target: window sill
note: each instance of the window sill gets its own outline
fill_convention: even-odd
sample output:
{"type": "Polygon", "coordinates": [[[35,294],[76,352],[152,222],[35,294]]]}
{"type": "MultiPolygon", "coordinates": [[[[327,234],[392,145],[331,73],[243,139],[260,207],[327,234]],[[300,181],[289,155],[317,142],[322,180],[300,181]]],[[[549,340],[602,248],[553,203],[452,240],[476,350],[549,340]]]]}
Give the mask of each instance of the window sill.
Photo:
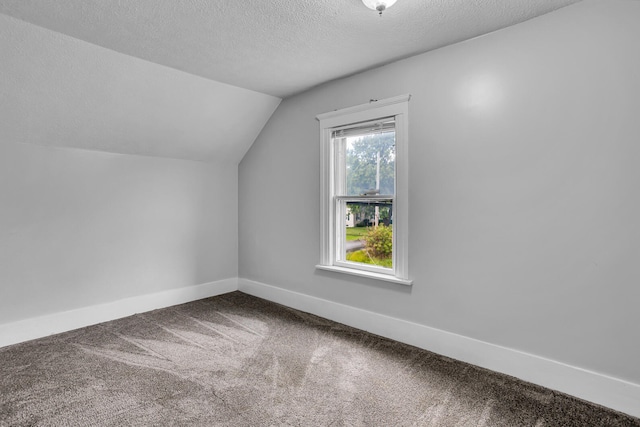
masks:
{"type": "Polygon", "coordinates": [[[395,276],[373,272],[366,271],[342,267],[335,266],[321,265],[316,265],[316,269],[358,276],[373,279],[385,281],[398,284],[407,286],[411,286],[413,281],[412,280],[402,279],[395,276]]]}

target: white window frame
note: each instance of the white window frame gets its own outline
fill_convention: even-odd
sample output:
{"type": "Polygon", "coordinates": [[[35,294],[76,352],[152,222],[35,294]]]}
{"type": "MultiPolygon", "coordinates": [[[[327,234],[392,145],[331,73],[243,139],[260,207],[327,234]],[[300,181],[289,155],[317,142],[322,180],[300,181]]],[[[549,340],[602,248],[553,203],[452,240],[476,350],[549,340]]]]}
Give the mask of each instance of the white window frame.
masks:
{"type": "Polygon", "coordinates": [[[320,198],[321,218],[320,230],[321,260],[315,268],[371,278],[411,286],[408,265],[408,104],[411,95],[402,95],[396,97],[380,100],[373,100],[369,103],[321,114],[316,117],[320,124],[321,157],[320,162],[320,198]],[[332,141],[332,131],[337,128],[389,117],[395,117],[395,185],[396,189],[393,204],[393,269],[338,261],[339,233],[344,233],[344,230],[337,230],[337,204],[335,191],[336,172],[336,150],[332,141]]]}

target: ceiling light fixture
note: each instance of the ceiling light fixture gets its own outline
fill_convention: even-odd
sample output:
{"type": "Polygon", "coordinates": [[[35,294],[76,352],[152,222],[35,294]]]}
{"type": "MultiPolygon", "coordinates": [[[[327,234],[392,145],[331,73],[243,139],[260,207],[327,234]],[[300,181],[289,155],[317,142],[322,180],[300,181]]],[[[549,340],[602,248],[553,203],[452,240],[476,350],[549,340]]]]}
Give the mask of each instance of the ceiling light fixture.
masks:
{"type": "Polygon", "coordinates": [[[362,0],[362,1],[366,7],[370,8],[370,9],[378,11],[380,16],[381,16],[383,11],[395,4],[397,0],[362,0]]]}

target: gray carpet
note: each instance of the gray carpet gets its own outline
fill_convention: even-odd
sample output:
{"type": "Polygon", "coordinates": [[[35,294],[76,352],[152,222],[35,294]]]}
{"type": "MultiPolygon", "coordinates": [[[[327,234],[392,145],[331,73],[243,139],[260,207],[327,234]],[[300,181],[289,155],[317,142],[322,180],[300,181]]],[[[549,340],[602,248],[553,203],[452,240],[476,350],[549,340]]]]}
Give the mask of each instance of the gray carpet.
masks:
{"type": "Polygon", "coordinates": [[[237,292],[138,315],[0,349],[0,426],[406,426],[640,426],[639,420],[552,391],[488,371],[237,292]]]}

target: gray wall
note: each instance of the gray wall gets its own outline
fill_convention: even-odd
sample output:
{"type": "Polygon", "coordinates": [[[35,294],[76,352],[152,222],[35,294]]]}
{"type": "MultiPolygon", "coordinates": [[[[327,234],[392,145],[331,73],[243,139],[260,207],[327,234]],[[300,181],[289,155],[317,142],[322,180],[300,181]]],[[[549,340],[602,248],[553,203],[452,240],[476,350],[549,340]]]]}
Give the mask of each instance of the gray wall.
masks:
{"type": "Polygon", "coordinates": [[[0,324],[172,289],[192,286],[237,276],[237,162],[280,100],[275,98],[225,85],[125,55],[0,15],[0,202],[0,324]],[[212,163],[104,153],[75,148],[208,160],[212,163]],[[235,123],[244,113],[253,118],[240,132],[235,123]],[[229,129],[243,138],[229,137],[229,129]]]}
{"type": "Polygon", "coordinates": [[[239,166],[239,277],[422,324],[640,383],[640,346],[638,337],[640,286],[640,194],[637,187],[640,180],[640,43],[640,2],[631,0],[585,1],[516,26],[322,86],[283,102],[239,166]],[[412,288],[314,270],[319,258],[319,134],[316,114],[410,92],[410,273],[415,282],[412,288]]]}
{"type": "Polygon", "coordinates": [[[232,164],[225,166],[197,162],[8,143],[0,145],[0,322],[4,323],[171,289],[195,285],[237,276],[237,167],[232,164]]]}

